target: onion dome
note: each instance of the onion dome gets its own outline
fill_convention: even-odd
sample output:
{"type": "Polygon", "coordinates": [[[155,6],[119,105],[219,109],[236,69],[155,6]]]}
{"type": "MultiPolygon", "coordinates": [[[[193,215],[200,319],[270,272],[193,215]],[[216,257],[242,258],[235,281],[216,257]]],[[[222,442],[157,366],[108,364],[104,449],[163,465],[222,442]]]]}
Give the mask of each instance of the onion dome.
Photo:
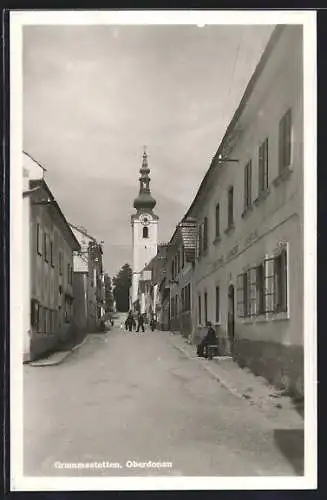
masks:
{"type": "Polygon", "coordinates": [[[150,170],[148,166],[147,155],[145,147],[144,149],[142,165],[140,172],[140,178],[139,176],[140,187],[139,194],[137,198],[135,198],[133,206],[139,211],[143,209],[147,210],[152,211],[156,204],[156,200],[151,196],[150,188],[149,185],[151,180],[149,176],[150,170]]]}

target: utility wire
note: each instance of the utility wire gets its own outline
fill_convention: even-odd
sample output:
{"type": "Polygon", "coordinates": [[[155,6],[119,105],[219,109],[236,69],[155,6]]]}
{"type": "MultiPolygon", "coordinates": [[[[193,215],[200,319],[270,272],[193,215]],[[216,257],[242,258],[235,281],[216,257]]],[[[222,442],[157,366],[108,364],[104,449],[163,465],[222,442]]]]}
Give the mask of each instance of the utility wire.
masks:
{"type": "Polygon", "coordinates": [[[236,53],[234,59],[232,71],[229,88],[225,99],[225,103],[224,110],[222,114],[222,115],[225,119],[225,115],[228,109],[228,104],[229,104],[228,100],[230,96],[232,88],[233,88],[236,69],[239,57],[239,55],[244,33],[242,32],[238,43],[236,53]]]}

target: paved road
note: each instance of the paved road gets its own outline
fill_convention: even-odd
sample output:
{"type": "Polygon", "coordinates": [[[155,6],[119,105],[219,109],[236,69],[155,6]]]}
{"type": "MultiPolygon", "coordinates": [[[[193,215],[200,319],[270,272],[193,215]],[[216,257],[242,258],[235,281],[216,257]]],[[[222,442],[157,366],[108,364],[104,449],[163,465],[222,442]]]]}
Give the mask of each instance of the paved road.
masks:
{"type": "Polygon", "coordinates": [[[275,445],[273,426],[257,409],[234,397],[206,372],[200,364],[187,358],[170,344],[168,332],[147,332],[143,335],[129,334],[117,328],[108,333],[90,336],[85,344],[62,364],[50,367],[38,367],[24,366],[24,474],[29,475],[65,476],[80,475],[127,475],[230,476],[295,475],[294,470],[275,445]],[[56,463],[104,462],[108,464],[96,469],[77,469],[57,468],[56,463]],[[126,461],[171,463],[173,467],[127,468],[126,461]]]}

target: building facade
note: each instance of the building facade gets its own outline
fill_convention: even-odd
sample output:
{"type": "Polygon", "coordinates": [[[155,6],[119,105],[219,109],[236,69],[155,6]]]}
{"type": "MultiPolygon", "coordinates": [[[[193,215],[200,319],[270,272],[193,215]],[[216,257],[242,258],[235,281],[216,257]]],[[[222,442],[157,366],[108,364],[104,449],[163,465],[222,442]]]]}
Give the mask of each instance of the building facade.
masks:
{"type": "Polygon", "coordinates": [[[25,153],[23,159],[24,185],[29,188],[24,193],[25,215],[24,226],[29,228],[29,237],[24,239],[26,245],[26,253],[30,257],[25,259],[26,269],[25,284],[25,304],[28,300],[28,290],[30,307],[29,311],[25,305],[25,328],[30,327],[25,331],[24,346],[24,361],[30,361],[45,353],[54,349],[58,343],[68,341],[73,335],[73,292],[72,288],[73,266],[73,252],[80,249],[79,243],[74,236],[59,206],[40,172],[41,167],[25,153]]]}
{"type": "MultiPolygon", "coordinates": [[[[167,270],[169,294],[169,329],[173,331],[179,330],[183,336],[188,337],[192,334],[193,330],[192,308],[193,274],[196,246],[196,220],[189,217],[179,223],[170,241],[167,256],[167,270]]],[[[163,293],[167,294],[167,292],[163,287],[163,293]]]]}
{"type": "Polygon", "coordinates": [[[138,285],[140,277],[142,271],[157,253],[158,231],[158,217],[153,211],[156,204],[155,199],[151,196],[150,187],[150,179],[149,175],[150,171],[148,164],[147,154],[144,150],[142,165],[139,180],[140,185],[138,197],[134,201],[133,205],[137,212],[131,216],[132,238],[132,270],[133,272],[130,302],[131,308],[137,300],[138,296],[138,285]]]}
{"type": "Polygon", "coordinates": [[[90,333],[98,331],[100,326],[100,321],[104,314],[104,303],[105,299],[104,292],[104,277],[102,259],[102,245],[82,227],[70,224],[71,229],[80,245],[81,250],[74,253],[74,262],[73,285],[75,298],[74,317],[74,323],[79,330],[90,333]]]}
{"type": "Polygon", "coordinates": [[[139,310],[149,318],[154,314],[156,315],[158,323],[160,325],[160,320],[162,308],[161,297],[159,290],[160,284],[166,272],[166,268],[168,245],[166,244],[159,244],[156,256],[152,258],[150,262],[144,268],[140,274],[140,277],[138,287],[138,297],[137,302],[139,310]]]}
{"type": "Polygon", "coordinates": [[[194,319],[198,330],[204,328],[208,320],[215,325],[222,351],[233,356],[241,365],[250,367],[254,373],[264,376],[273,383],[297,394],[303,394],[303,133],[303,77],[302,26],[279,26],[275,29],[197,194],[187,214],[197,219],[197,256],[194,271],[194,319]]]}

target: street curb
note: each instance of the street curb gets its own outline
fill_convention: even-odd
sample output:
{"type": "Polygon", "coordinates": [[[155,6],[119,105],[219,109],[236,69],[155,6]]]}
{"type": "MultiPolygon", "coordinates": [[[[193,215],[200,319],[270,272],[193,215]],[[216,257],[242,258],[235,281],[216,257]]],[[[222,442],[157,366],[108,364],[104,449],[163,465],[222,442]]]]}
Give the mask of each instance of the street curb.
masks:
{"type": "Polygon", "coordinates": [[[69,350],[67,351],[63,351],[62,354],[61,358],[56,361],[51,361],[47,362],[46,358],[42,364],[37,361],[27,363],[31,366],[35,367],[56,366],[64,362],[68,357],[85,344],[89,336],[90,335],[86,335],[86,336],[81,343],[73,347],[69,350]]]}
{"type": "MultiPolygon", "coordinates": [[[[201,366],[215,379],[226,389],[233,395],[238,398],[244,400],[243,395],[231,386],[220,376],[212,370],[211,370],[209,366],[201,363],[198,364],[201,366]]],[[[189,358],[187,359],[193,359],[186,350],[181,347],[174,344],[170,344],[189,358]]]]}

